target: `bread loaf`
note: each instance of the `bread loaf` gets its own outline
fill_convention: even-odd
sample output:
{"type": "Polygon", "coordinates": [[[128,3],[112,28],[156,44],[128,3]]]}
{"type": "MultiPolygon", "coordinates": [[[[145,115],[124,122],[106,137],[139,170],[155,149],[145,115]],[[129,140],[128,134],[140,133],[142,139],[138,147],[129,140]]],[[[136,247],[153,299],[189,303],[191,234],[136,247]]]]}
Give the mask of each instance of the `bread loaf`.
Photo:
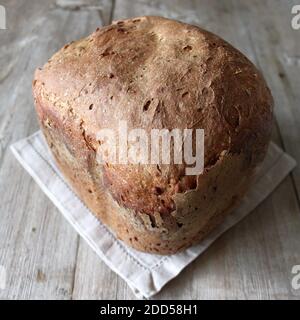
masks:
{"type": "Polygon", "coordinates": [[[74,190],[87,207],[122,240],[136,249],[157,254],[172,254],[200,241],[229,214],[249,188],[255,171],[265,156],[271,133],[273,100],[270,92],[260,72],[244,55],[219,37],[198,27],[159,17],[141,17],[116,22],[98,30],[86,38],[66,45],[49,60],[44,67],[36,70],[33,83],[33,91],[36,108],[42,130],[59,168],[74,190]],[[198,175],[187,176],[185,172],[186,164],[102,164],[97,161],[97,151],[100,143],[97,139],[97,130],[104,128],[117,129],[120,120],[127,121],[128,129],[142,128],[149,132],[154,128],[204,129],[204,172],[198,175]]]}

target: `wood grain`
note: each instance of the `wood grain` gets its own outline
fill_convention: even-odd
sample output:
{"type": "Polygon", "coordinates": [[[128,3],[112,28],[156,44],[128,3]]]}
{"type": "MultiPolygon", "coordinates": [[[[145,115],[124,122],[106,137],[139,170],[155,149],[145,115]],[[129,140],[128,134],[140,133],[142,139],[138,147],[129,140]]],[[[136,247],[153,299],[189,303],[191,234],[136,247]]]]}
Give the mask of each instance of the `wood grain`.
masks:
{"type": "MultiPolygon", "coordinates": [[[[290,25],[292,1],[230,0],[226,1],[208,0],[164,0],[133,0],[100,1],[68,0],[26,1],[8,0],[3,3],[7,10],[8,30],[0,31],[1,43],[0,60],[0,192],[2,199],[0,206],[0,265],[6,266],[8,277],[7,289],[0,291],[0,298],[19,299],[25,298],[34,299],[134,299],[134,295],[124,281],[108,268],[72,229],[39,188],[16,162],[8,151],[8,146],[13,142],[34,132],[38,128],[31,96],[31,79],[34,68],[44,63],[56,50],[69,41],[86,35],[100,25],[107,24],[112,20],[142,15],[161,15],[199,25],[218,34],[242,51],[262,70],[274,95],[276,120],[272,139],[290,153],[300,162],[299,138],[300,134],[300,114],[299,110],[300,92],[299,70],[300,66],[300,31],[293,30],[290,25]]],[[[239,224],[227,232],[200,257],[164,288],[155,298],[163,299],[299,299],[300,292],[291,288],[291,269],[294,264],[300,264],[299,244],[300,240],[300,212],[299,208],[300,172],[299,166],[257,209],[239,224]]]]}

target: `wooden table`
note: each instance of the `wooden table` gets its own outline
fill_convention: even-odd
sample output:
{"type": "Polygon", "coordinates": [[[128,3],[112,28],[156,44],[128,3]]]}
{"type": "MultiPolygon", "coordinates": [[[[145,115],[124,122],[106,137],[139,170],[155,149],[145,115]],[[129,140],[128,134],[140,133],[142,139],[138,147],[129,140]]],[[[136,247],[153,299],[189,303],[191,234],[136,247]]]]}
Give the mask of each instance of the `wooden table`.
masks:
{"type": "MultiPolygon", "coordinates": [[[[124,281],[108,268],[76,233],[37,185],[15,160],[9,150],[10,144],[38,130],[31,92],[31,80],[35,68],[42,65],[53,53],[67,42],[87,35],[100,26],[105,25],[116,19],[142,15],[162,15],[199,25],[221,36],[245,53],[263,72],[275,98],[276,123],[274,127],[273,140],[300,162],[300,105],[300,30],[293,30],[291,26],[291,8],[297,1],[252,1],[187,0],[181,1],[133,0],[45,0],[8,0],[0,2],[5,6],[7,15],[7,30],[0,30],[0,204],[0,264],[7,269],[6,289],[0,291],[0,298],[19,299],[133,299],[134,295],[124,281]]],[[[294,290],[291,285],[292,267],[300,264],[300,211],[299,206],[300,184],[300,170],[298,166],[263,203],[244,220],[225,234],[200,257],[164,288],[156,297],[170,299],[268,299],[272,298],[295,299],[300,298],[300,290],[294,290]]]]}

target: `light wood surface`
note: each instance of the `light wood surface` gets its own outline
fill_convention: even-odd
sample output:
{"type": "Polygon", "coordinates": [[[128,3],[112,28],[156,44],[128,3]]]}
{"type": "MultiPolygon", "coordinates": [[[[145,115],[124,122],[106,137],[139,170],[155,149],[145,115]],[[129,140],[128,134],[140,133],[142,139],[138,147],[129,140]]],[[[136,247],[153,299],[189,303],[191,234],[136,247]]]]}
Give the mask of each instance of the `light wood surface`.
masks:
{"type": "MultiPolygon", "coordinates": [[[[273,140],[300,162],[300,30],[293,30],[291,26],[291,8],[297,1],[230,0],[226,1],[212,0],[159,1],[155,0],[43,0],[7,0],[0,3],[6,7],[8,30],[0,30],[0,262],[7,272],[6,288],[0,291],[0,299],[134,299],[134,295],[124,281],[108,268],[76,233],[30,177],[20,166],[9,151],[10,144],[38,130],[31,93],[31,81],[34,69],[42,64],[57,50],[67,42],[87,35],[100,26],[108,24],[112,20],[142,15],[162,15],[199,25],[218,34],[242,51],[262,70],[275,98],[276,123],[274,127],[273,140]]],[[[300,263],[300,170],[299,165],[254,212],[220,238],[200,257],[164,288],[155,298],[164,299],[299,299],[300,292],[291,288],[292,266],[300,263]]]]}

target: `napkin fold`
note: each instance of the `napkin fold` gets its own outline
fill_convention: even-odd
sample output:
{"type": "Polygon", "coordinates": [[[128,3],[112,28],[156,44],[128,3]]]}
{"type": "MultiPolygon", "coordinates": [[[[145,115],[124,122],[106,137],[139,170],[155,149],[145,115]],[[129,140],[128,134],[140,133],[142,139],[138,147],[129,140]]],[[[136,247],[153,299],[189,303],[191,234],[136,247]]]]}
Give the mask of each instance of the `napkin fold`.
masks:
{"type": "Polygon", "coordinates": [[[57,168],[41,132],[39,131],[31,136],[14,143],[11,147],[12,152],[23,167],[33,178],[77,232],[82,236],[101,259],[115,272],[125,280],[138,298],[149,298],[159,292],[166,283],[175,277],[189,264],[210,246],[219,236],[246,216],[261,202],[265,199],[296,165],[296,161],[273,143],[271,143],[265,160],[258,174],[255,182],[242,201],[239,207],[232,212],[223,223],[199,244],[173,255],[162,256],[138,252],[134,249],[129,247],[115,237],[113,233],[97,219],[93,215],[85,205],[70,188],[57,168]]]}

